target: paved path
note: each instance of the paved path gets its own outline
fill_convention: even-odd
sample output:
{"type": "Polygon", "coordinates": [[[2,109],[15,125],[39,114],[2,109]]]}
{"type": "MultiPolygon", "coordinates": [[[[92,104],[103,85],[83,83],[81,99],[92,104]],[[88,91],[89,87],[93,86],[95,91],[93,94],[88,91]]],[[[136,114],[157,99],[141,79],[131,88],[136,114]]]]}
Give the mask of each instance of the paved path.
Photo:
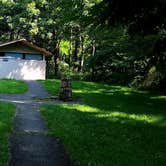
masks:
{"type": "Polygon", "coordinates": [[[47,129],[45,124],[41,116],[39,111],[40,103],[32,101],[31,98],[36,97],[44,98],[49,96],[48,94],[40,84],[35,81],[26,81],[29,88],[28,92],[24,94],[11,95],[5,94],[0,94],[1,101],[8,101],[16,103],[17,107],[17,111],[14,120],[14,131],[10,138],[10,143],[11,155],[10,166],[68,166],[72,165],[62,146],[57,139],[49,137],[47,134],[47,129]]]}

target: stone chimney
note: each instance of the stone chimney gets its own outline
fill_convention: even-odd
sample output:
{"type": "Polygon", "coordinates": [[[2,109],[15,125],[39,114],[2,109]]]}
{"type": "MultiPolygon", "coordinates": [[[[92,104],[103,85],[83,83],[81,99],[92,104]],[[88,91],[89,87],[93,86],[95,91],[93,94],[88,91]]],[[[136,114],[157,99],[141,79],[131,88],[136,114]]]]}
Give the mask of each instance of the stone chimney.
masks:
{"type": "Polygon", "coordinates": [[[71,84],[71,80],[69,76],[63,76],[61,79],[61,83],[59,95],[59,99],[65,101],[71,101],[72,99],[72,91],[71,84]]]}

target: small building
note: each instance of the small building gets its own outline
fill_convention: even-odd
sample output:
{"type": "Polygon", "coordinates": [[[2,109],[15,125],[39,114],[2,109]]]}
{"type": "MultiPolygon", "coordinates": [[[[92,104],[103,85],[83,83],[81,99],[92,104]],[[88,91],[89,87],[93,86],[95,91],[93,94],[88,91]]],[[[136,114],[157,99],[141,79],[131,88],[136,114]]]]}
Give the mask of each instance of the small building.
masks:
{"type": "Polygon", "coordinates": [[[46,77],[46,57],[52,56],[52,54],[48,51],[33,44],[24,39],[23,39],[18,40],[9,42],[8,43],[0,44],[0,78],[6,78],[22,80],[32,80],[45,79],[46,77]]]}

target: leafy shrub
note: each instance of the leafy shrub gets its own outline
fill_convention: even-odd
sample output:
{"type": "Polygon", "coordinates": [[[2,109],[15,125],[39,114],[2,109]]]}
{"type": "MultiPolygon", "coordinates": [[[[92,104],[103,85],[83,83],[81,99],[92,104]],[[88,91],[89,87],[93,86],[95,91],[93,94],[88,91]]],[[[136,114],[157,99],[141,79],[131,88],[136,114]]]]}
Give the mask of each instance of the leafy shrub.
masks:
{"type": "Polygon", "coordinates": [[[70,70],[69,66],[66,62],[60,61],[59,66],[59,75],[69,75],[70,74],[70,70]]]}

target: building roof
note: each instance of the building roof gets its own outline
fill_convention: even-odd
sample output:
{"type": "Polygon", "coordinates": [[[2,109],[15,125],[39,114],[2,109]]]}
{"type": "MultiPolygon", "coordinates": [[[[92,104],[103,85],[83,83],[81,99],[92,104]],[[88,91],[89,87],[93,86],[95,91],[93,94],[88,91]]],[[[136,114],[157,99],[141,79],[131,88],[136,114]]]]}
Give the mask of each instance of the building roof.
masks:
{"type": "Polygon", "coordinates": [[[34,49],[35,50],[39,51],[41,53],[46,56],[52,56],[52,53],[43,48],[42,48],[31,43],[25,39],[18,39],[20,40],[11,41],[6,43],[0,44],[0,48],[5,46],[17,43],[21,43],[23,45],[34,49]]]}

